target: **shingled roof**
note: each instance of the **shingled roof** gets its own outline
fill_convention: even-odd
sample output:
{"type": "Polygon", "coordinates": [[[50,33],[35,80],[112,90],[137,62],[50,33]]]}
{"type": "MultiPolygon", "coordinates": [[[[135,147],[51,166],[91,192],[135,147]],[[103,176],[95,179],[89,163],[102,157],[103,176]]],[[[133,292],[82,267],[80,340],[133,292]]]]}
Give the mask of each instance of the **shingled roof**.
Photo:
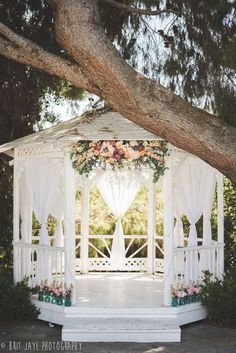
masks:
{"type": "Polygon", "coordinates": [[[159,137],[149,132],[137,124],[130,121],[119,113],[105,110],[95,112],[87,113],[83,115],[64,122],[59,123],[54,126],[39,132],[37,132],[10,142],[0,146],[0,153],[4,152],[10,154],[15,147],[29,145],[48,143],[54,143],[61,140],[61,141],[92,140],[130,140],[134,139],[145,140],[159,139],[159,137]]]}

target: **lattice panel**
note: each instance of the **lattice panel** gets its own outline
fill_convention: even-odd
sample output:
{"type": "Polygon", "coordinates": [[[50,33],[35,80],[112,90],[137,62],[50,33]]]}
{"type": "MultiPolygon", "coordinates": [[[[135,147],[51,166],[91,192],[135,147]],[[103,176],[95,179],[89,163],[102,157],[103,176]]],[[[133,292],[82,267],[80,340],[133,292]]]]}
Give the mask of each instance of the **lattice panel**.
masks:
{"type": "Polygon", "coordinates": [[[147,259],[143,258],[130,258],[132,259],[128,259],[125,264],[125,270],[130,271],[146,271],[147,269],[147,259]]]}
{"type": "Polygon", "coordinates": [[[89,261],[89,271],[102,271],[111,270],[111,264],[110,259],[98,258],[90,258],[89,261]]]}
{"type": "Polygon", "coordinates": [[[81,259],[80,258],[76,258],[76,263],[75,264],[76,268],[76,272],[80,272],[81,270],[81,266],[82,268],[81,263],[81,259]]]}
{"type": "MultiPolygon", "coordinates": [[[[132,258],[130,259],[126,259],[124,266],[121,270],[124,271],[147,271],[148,269],[148,259],[146,258],[132,258]]],[[[111,264],[111,262],[109,258],[90,258],[89,261],[88,271],[111,271],[113,270],[111,264]]],[[[164,273],[164,260],[162,259],[156,259],[155,262],[155,272],[159,272],[164,273]]],[[[82,263],[80,258],[76,258],[76,272],[80,272],[82,267],[81,266],[82,263]]]]}
{"type": "Polygon", "coordinates": [[[164,260],[162,259],[156,259],[155,262],[155,271],[158,272],[164,273],[164,260]]]}
{"type": "Polygon", "coordinates": [[[17,155],[20,156],[40,155],[42,154],[42,155],[50,153],[55,153],[62,152],[62,151],[61,147],[54,147],[49,145],[43,144],[34,146],[30,145],[27,145],[23,147],[19,147],[17,150],[17,155]]]}

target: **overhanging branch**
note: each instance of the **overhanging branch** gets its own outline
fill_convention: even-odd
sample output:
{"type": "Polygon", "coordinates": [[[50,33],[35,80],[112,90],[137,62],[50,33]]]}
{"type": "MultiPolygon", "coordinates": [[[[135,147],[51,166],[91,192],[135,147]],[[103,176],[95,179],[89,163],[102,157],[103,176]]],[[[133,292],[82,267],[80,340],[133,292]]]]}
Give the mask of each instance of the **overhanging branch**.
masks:
{"type": "Polygon", "coordinates": [[[102,0],[105,2],[110,5],[115,7],[119,9],[129,13],[133,13],[138,15],[142,15],[157,16],[163,13],[168,13],[179,14],[178,12],[170,9],[159,10],[143,9],[138,8],[126,5],[122,3],[120,3],[114,0],[102,0]]]}
{"type": "Polygon", "coordinates": [[[47,51],[32,41],[21,36],[12,31],[12,30],[2,23],[0,23],[0,35],[3,35],[0,38],[0,54],[8,58],[33,67],[48,72],[49,74],[58,76],[67,80],[72,84],[76,86],[96,93],[89,83],[86,77],[82,72],[78,64],[74,64],[68,60],[47,51]]]}

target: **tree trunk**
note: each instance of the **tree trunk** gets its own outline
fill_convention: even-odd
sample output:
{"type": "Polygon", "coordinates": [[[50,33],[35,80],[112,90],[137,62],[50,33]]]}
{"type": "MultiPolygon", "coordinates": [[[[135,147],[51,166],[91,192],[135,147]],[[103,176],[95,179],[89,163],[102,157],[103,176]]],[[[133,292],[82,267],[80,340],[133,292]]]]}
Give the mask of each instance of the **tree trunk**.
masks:
{"type": "MultiPolygon", "coordinates": [[[[25,48],[16,49],[22,41],[12,33],[0,28],[0,32],[9,40],[10,44],[0,38],[0,53],[10,58],[26,63],[28,58],[30,64],[49,72],[68,79],[73,78],[73,84],[76,84],[76,76],[72,75],[74,71],[78,77],[78,85],[83,87],[105,99],[112,108],[147,130],[156,134],[165,139],[174,145],[201,158],[227,176],[236,183],[236,128],[229,126],[205,111],[195,108],[167,89],[153,81],[139,74],[124,61],[107,37],[101,24],[97,0],[47,0],[52,4],[55,14],[55,32],[57,40],[60,44],[74,60],[71,64],[70,75],[67,61],[63,63],[63,73],[53,64],[49,65],[45,59],[42,67],[42,60],[36,62],[36,54],[33,62],[26,50],[28,46],[33,47],[32,43],[23,43],[25,48]],[[76,70],[74,61],[78,63],[78,70],[76,70]],[[20,56],[15,54],[16,50],[20,51],[20,56]]],[[[47,56],[53,60],[57,63],[56,57],[47,56]]],[[[40,56],[44,57],[43,51],[40,56]]]]}
{"type": "Polygon", "coordinates": [[[135,72],[131,67],[127,65],[105,35],[101,24],[96,0],[86,1],[69,0],[57,2],[55,17],[55,30],[58,41],[80,65],[81,69],[84,74],[99,92],[101,97],[105,99],[114,110],[118,111],[126,117],[152,132],[167,140],[174,145],[193,154],[198,156],[236,182],[236,129],[227,125],[207,112],[194,107],[167,89],[135,72]]]}

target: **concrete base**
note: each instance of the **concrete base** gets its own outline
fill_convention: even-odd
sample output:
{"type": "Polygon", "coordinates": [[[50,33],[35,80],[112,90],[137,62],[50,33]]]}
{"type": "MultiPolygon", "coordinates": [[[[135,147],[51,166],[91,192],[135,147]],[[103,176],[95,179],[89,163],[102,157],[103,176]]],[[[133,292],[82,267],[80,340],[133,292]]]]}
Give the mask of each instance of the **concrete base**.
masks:
{"type": "Polygon", "coordinates": [[[62,325],[62,339],[66,341],[91,342],[179,342],[181,339],[181,333],[180,326],[189,323],[204,319],[207,313],[205,309],[200,303],[188,304],[178,307],[164,307],[161,303],[161,282],[154,277],[141,274],[132,278],[126,276],[122,281],[122,275],[110,275],[107,282],[103,274],[99,281],[99,276],[83,277],[83,281],[78,281],[78,286],[77,291],[78,295],[76,305],[69,307],[59,306],[55,304],[40,302],[35,298],[32,299],[35,305],[40,309],[41,313],[39,319],[62,325]],[[138,290],[139,285],[142,289],[138,290]]]}

